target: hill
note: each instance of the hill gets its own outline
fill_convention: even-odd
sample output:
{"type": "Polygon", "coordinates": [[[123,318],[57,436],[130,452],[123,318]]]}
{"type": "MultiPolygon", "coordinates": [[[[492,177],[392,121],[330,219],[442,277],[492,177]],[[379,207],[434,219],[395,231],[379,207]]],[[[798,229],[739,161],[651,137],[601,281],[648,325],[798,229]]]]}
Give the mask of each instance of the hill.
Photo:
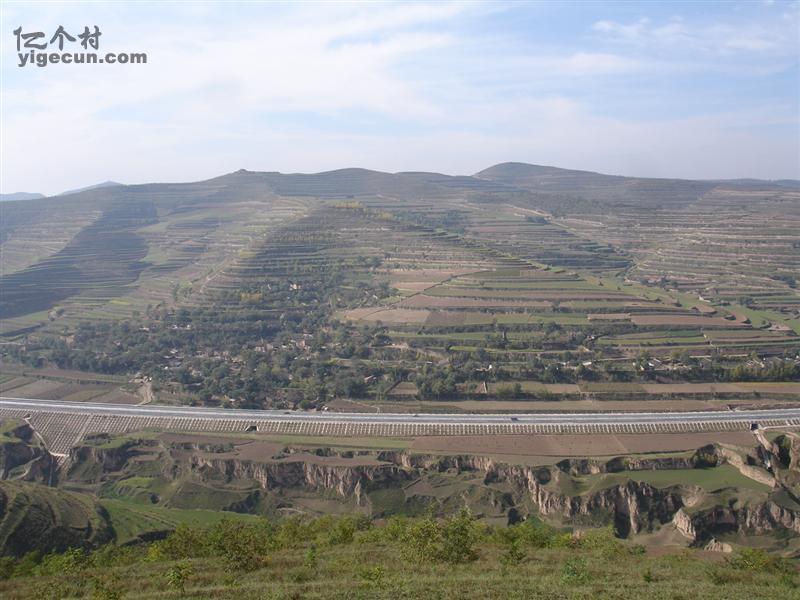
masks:
{"type": "MultiPolygon", "coordinates": [[[[0,328],[2,359],[27,366],[96,371],[120,377],[152,377],[163,401],[281,407],[316,406],[351,397],[396,410],[424,409],[430,401],[537,400],[547,393],[573,403],[597,399],[670,402],[674,389],[695,408],[717,408],[732,402],[786,402],[795,398],[800,319],[796,266],[800,249],[800,191],[766,183],[701,182],[625,177],[507,162],[469,177],[423,172],[385,173],[363,169],[344,169],[315,174],[239,171],[199,182],[109,186],[31,202],[4,202],[0,234],[2,257],[0,328]],[[486,377],[490,363],[503,374],[486,377]],[[728,383],[723,398],[713,384],[728,383]],[[669,387],[691,381],[701,387],[669,387]]],[[[40,387],[18,385],[18,393],[42,394],[40,387]]]]}
{"type": "Polygon", "coordinates": [[[420,599],[433,597],[462,598],[547,597],[569,598],[610,597],[624,599],[648,596],[659,598],[788,598],[797,591],[797,566],[752,548],[721,561],[699,551],[648,553],[641,547],[616,541],[607,530],[574,535],[554,529],[534,520],[502,530],[482,527],[464,511],[448,519],[393,519],[378,527],[356,516],[244,524],[227,521],[210,528],[183,528],[164,540],[124,549],[106,548],[87,554],[48,555],[39,561],[3,562],[5,580],[0,582],[0,594],[9,599],[37,597],[92,597],[110,598],[163,596],[189,598],[397,598],[420,599]]]}
{"type": "Polygon", "coordinates": [[[60,193],[59,196],[64,196],[78,193],[82,192],[101,188],[121,186],[122,184],[112,181],[105,181],[100,183],[87,186],[79,188],[68,190],[60,193]]]}
{"type": "Polygon", "coordinates": [[[95,500],[87,496],[31,483],[0,481],[0,546],[4,555],[21,556],[31,551],[48,552],[61,552],[71,547],[90,547],[113,540],[112,532],[103,511],[95,500]]]}
{"type": "Polygon", "coordinates": [[[521,163],[501,163],[475,174],[475,177],[497,182],[531,191],[539,191],[577,196],[611,205],[633,205],[641,207],[663,207],[682,206],[697,201],[702,195],[712,190],[717,184],[713,182],[670,179],[641,178],[607,175],[586,171],[572,170],[521,163]]]}
{"type": "Polygon", "coordinates": [[[9,201],[30,200],[44,198],[45,196],[39,193],[18,192],[14,193],[8,193],[0,194],[0,202],[5,201],[9,201]]]}

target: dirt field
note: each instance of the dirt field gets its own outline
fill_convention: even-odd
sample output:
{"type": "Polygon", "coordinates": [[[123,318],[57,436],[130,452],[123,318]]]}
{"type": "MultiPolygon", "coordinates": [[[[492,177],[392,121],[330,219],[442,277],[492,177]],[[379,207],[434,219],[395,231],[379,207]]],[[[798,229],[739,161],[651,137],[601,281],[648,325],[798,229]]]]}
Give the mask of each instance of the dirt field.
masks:
{"type": "Polygon", "coordinates": [[[1,384],[0,385],[0,392],[4,393],[9,392],[23,386],[29,384],[32,380],[26,377],[15,377],[1,384]]]}
{"type": "MultiPolygon", "coordinates": [[[[382,412],[410,413],[423,412],[470,412],[481,413],[504,412],[524,413],[528,412],[553,413],[614,411],[615,412],[648,412],[726,410],[731,407],[748,408],[761,406],[766,407],[780,405],[780,402],[770,398],[733,400],[727,399],[710,399],[706,400],[690,399],[616,400],[588,400],[527,401],[481,400],[449,401],[420,401],[412,399],[406,400],[375,402],[368,403],[380,407],[382,412]]],[[[794,406],[797,402],[787,401],[784,403],[794,406]]]]}
{"type": "Polygon", "coordinates": [[[7,374],[16,374],[34,377],[56,378],[83,381],[111,382],[124,383],[128,378],[124,377],[84,371],[61,369],[54,367],[50,367],[39,369],[24,365],[15,364],[11,364],[4,362],[0,362],[0,373],[7,374]]]}
{"type": "Polygon", "coordinates": [[[659,325],[694,326],[719,327],[742,327],[743,323],[736,321],[732,321],[719,317],[708,317],[688,315],[632,315],[631,320],[634,324],[642,326],[659,325]]]}
{"type": "Polygon", "coordinates": [[[436,285],[436,282],[424,281],[411,281],[407,282],[401,281],[394,281],[392,286],[401,291],[415,292],[420,292],[433,286],[436,285]]]}
{"type": "Polygon", "coordinates": [[[522,457],[599,457],[641,453],[674,452],[695,449],[714,442],[753,447],[756,443],[755,437],[746,432],[736,433],[718,433],[624,435],[609,435],[579,436],[555,435],[517,436],[512,435],[482,436],[424,437],[414,439],[411,449],[416,452],[457,453],[470,453],[495,456],[522,457]]]}
{"type": "Polygon", "coordinates": [[[13,396],[21,398],[42,398],[50,396],[48,393],[64,386],[59,382],[47,380],[37,380],[18,387],[13,389],[13,396]]]}
{"type": "Polygon", "coordinates": [[[708,393],[738,393],[745,391],[736,384],[726,383],[682,383],[678,384],[641,384],[647,393],[656,394],[685,394],[708,393]]]}
{"type": "Polygon", "coordinates": [[[609,320],[614,321],[623,320],[627,321],[631,319],[630,313],[594,313],[587,315],[588,321],[592,321],[598,320],[602,321],[609,320]]]}
{"type": "Polygon", "coordinates": [[[386,323],[413,323],[417,324],[424,323],[430,315],[430,311],[426,310],[420,310],[396,308],[381,309],[379,308],[359,308],[345,312],[345,318],[352,320],[379,321],[386,323]]]}
{"type": "Polygon", "coordinates": [[[466,313],[462,312],[446,311],[432,311],[425,323],[428,325],[443,326],[452,325],[460,325],[464,323],[466,319],[466,313]]]}
{"type": "Polygon", "coordinates": [[[117,404],[125,404],[134,405],[142,402],[142,397],[120,390],[115,390],[108,393],[90,399],[94,402],[117,404]]]}
{"type": "Polygon", "coordinates": [[[491,308],[498,307],[511,308],[515,307],[524,308],[541,308],[546,309],[551,307],[551,303],[543,301],[520,301],[496,299],[478,299],[459,297],[435,296],[430,296],[422,294],[418,294],[402,302],[402,306],[409,308],[491,308]]]}

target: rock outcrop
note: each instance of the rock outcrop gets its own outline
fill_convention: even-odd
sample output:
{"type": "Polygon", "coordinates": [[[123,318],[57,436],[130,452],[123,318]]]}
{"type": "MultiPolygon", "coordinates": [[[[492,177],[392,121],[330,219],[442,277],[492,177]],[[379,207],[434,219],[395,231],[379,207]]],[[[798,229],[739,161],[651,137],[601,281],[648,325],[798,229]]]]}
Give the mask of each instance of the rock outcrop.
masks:
{"type": "MultiPolygon", "coordinates": [[[[619,536],[627,536],[651,531],[671,522],[694,546],[724,547],[717,537],[735,531],[762,533],[784,529],[800,534],[800,514],[774,501],[723,504],[701,509],[709,498],[708,491],[692,486],[657,487],[643,481],[618,477],[592,479],[599,486],[582,488],[581,480],[595,475],[647,470],[685,469],[730,463],[756,480],[775,485],[769,473],[758,465],[759,458],[711,444],[692,454],[664,457],[621,457],[608,460],[566,459],[548,467],[501,463],[482,455],[428,455],[402,451],[358,452],[322,448],[312,452],[285,448],[261,459],[244,459],[226,447],[213,452],[210,448],[142,441],[135,448],[128,443],[117,445],[88,445],[75,449],[70,457],[76,479],[102,481],[147,451],[158,455],[146,464],[156,464],[164,480],[195,480],[207,486],[230,489],[240,482],[255,482],[265,492],[303,490],[349,501],[359,506],[371,506],[374,491],[392,489],[404,491],[399,497],[423,506],[428,499],[442,502],[423,480],[437,474],[452,478],[460,490],[467,480],[484,505],[496,510],[495,515],[535,513],[575,526],[595,526],[613,524],[619,536]],[[424,483],[405,496],[405,491],[419,481],[424,483]]],[[[253,509],[245,500],[241,510],[253,509]]]]}
{"type": "Polygon", "coordinates": [[[369,489],[385,487],[407,481],[413,476],[411,470],[399,465],[390,464],[341,466],[301,460],[289,460],[278,462],[261,462],[224,458],[212,458],[193,454],[189,467],[203,479],[222,479],[228,482],[239,480],[250,480],[258,482],[265,490],[302,487],[317,491],[333,492],[342,498],[354,498],[358,504],[363,504],[363,493],[369,489]]]}
{"type": "Polygon", "coordinates": [[[54,457],[43,447],[32,442],[33,438],[33,433],[29,425],[22,424],[0,437],[0,480],[17,480],[43,483],[50,486],[56,482],[57,468],[57,463],[54,457]]]}
{"type": "MultiPolygon", "coordinates": [[[[73,476],[77,470],[84,476],[91,474],[109,473],[118,471],[124,468],[128,462],[136,452],[134,448],[144,444],[146,442],[135,440],[128,440],[120,444],[106,446],[101,443],[91,443],[74,447],[70,451],[67,462],[69,466],[68,477],[73,476]]],[[[98,442],[103,440],[92,440],[98,442]]]]}

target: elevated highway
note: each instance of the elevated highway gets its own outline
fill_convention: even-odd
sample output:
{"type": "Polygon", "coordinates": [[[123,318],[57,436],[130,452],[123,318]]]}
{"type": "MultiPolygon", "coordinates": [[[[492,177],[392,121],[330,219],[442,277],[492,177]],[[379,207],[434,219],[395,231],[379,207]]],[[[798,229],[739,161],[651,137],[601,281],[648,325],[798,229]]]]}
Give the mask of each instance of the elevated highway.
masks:
{"type": "Polygon", "coordinates": [[[122,433],[146,429],[187,432],[230,433],[256,432],[324,436],[373,437],[377,436],[398,437],[436,435],[563,434],[568,435],[673,433],[707,431],[734,431],[749,430],[753,423],[770,427],[800,427],[800,408],[690,412],[625,412],[518,414],[450,414],[350,413],[226,409],[148,405],[123,405],[0,397],[0,417],[24,419],[44,438],[52,452],[63,455],[84,436],[93,433],[122,433]]]}

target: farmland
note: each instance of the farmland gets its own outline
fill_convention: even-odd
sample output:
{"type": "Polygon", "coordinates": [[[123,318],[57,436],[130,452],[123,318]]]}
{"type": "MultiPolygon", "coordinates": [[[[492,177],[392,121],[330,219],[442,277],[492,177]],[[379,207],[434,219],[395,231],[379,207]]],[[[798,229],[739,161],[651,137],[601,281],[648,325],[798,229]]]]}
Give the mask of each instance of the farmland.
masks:
{"type": "MultiPolygon", "coordinates": [[[[240,171],[198,183],[122,186],[76,194],[61,202],[3,203],[2,354],[6,364],[32,369],[87,371],[119,377],[122,391],[160,402],[253,407],[318,407],[356,399],[364,409],[421,410],[481,410],[475,403],[517,402],[536,411],[560,401],[565,410],[596,404],[596,409],[686,409],[795,403],[800,395],[800,323],[795,282],[800,251],[800,200],[794,188],[751,182],[747,184],[635,179],[510,163],[465,178],[425,173],[387,174],[355,168],[304,176],[240,171]],[[53,223],[63,213],[66,228],[54,238],[53,223]],[[32,248],[24,257],[18,250],[23,244],[32,248]]],[[[24,396],[95,398],[91,389],[68,389],[18,380],[9,384],[24,396]]]]}

